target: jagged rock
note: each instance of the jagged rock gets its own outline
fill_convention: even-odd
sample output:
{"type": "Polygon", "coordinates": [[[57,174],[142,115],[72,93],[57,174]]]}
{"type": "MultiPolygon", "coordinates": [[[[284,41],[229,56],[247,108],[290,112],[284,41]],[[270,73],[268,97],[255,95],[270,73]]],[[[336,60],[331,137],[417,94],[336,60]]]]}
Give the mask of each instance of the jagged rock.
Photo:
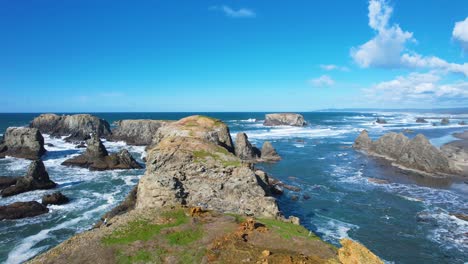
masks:
{"type": "Polygon", "coordinates": [[[259,178],[248,164],[243,164],[240,159],[233,154],[231,140],[228,127],[221,121],[201,116],[191,116],[160,128],[155,139],[155,143],[147,150],[147,169],[145,174],[140,180],[138,187],[136,209],[145,209],[176,205],[199,206],[206,210],[214,210],[245,215],[274,216],[279,212],[274,198],[266,196],[267,192],[259,183],[259,178]]]}
{"type": "Polygon", "coordinates": [[[384,262],[367,248],[361,244],[352,240],[346,238],[339,241],[342,246],[338,251],[338,257],[341,263],[344,264],[384,264],[384,262]]]}
{"type": "Polygon", "coordinates": [[[67,136],[66,141],[73,142],[77,142],[89,139],[92,133],[96,134],[101,137],[106,137],[111,135],[111,131],[108,122],[95,116],[88,114],[64,115],[60,116],[55,114],[42,114],[37,117],[30,123],[30,127],[37,128],[43,133],[58,137],[63,136],[67,136]]]}
{"type": "Polygon", "coordinates": [[[416,121],[416,123],[428,123],[428,121],[427,121],[423,118],[417,118],[416,121]]]}
{"type": "Polygon", "coordinates": [[[4,206],[0,206],[0,220],[11,219],[19,219],[28,217],[32,217],[46,213],[49,211],[47,207],[35,201],[31,201],[29,202],[17,202],[4,206]]]}
{"type": "Polygon", "coordinates": [[[51,194],[47,194],[42,197],[42,204],[46,206],[51,204],[54,205],[60,205],[65,204],[69,202],[69,198],[64,195],[60,192],[55,192],[51,194]]]}
{"type": "Polygon", "coordinates": [[[443,118],[440,123],[442,125],[446,125],[450,124],[450,122],[448,118],[443,118]]]}
{"type": "Polygon", "coordinates": [[[391,160],[394,165],[408,169],[416,170],[422,172],[432,174],[454,174],[458,173],[454,165],[442,151],[432,145],[427,138],[420,134],[411,140],[401,133],[397,133],[391,132],[384,135],[374,142],[371,141],[366,132],[363,131],[359,137],[356,140],[353,146],[357,149],[365,150],[368,154],[385,158],[391,160]]]}
{"type": "Polygon", "coordinates": [[[375,122],[378,124],[387,124],[387,121],[385,119],[381,118],[377,118],[377,120],[375,122]]]}
{"type": "Polygon", "coordinates": [[[41,134],[38,130],[34,128],[16,127],[9,127],[6,131],[3,142],[0,145],[0,157],[11,156],[19,158],[31,159],[32,160],[40,158],[46,151],[44,147],[44,139],[41,134]]]}
{"type": "Polygon", "coordinates": [[[235,147],[235,152],[236,156],[243,160],[255,160],[259,158],[260,154],[260,152],[256,147],[252,146],[248,139],[247,135],[242,132],[237,134],[236,138],[235,147]]]}
{"type": "Polygon", "coordinates": [[[116,122],[117,127],[112,131],[112,135],[108,140],[117,141],[123,141],[130,145],[136,145],[143,146],[150,145],[154,136],[159,128],[171,122],[172,121],[154,120],[146,120],[142,119],[140,120],[121,120],[116,122]]]}
{"type": "Polygon", "coordinates": [[[2,190],[10,186],[15,185],[19,177],[18,177],[0,176],[0,190],[2,190]]]}
{"type": "Polygon", "coordinates": [[[267,141],[265,141],[262,147],[261,152],[261,160],[267,162],[272,162],[281,160],[281,158],[272,145],[271,142],[267,141]]]}
{"type": "Polygon", "coordinates": [[[31,163],[25,176],[18,178],[16,184],[3,189],[1,193],[2,197],[12,196],[17,194],[34,190],[43,189],[50,189],[56,187],[56,183],[55,183],[49,179],[49,176],[42,161],[40,160],[36,160],[31,163]]]}
{"type": "Polygon", "coordinates": [[[265,120],[263,124],[265,126],[281,126],[285,125],[290,126],[305,126],[306,124],[302,115],[293,113],[276,113],[274,114],[268,114],[265,116],[265,120]]]}
{"type": "Polygon", "coordinates": [[[71,158],[63,162],[62,165],[69,166],[75,166],[79,167],[88,168],[91,170],[98,170],[129,169],[138,169],[142,167],[131,155],[126,149],[121,150],[120,152],[109,155],[109,154],[99,138],[95,133],[87,142],[87,147],[86,152],[76,157],[71,158]]]}

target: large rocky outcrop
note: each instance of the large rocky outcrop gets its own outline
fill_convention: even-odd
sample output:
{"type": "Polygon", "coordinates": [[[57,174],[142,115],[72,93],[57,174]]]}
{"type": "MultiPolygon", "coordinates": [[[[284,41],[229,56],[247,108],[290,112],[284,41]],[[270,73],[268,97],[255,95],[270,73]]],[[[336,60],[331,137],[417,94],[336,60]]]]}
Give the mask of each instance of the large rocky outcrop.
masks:
{"type": "Polygon", "coordinates": [[[265,116],[265,120],[263,124],[265,126],[281,126],[285,125],[290,126],[303,126],[307,125],[302,115],[293,113],[276,113],[272,114],[268,114],[265,116]]]}
{"type": "Polygon", "coordinates": [[[87,147],[86,151],[82,154],[64,161],[61,165],[70,166],[75,166],[79,167],[88,168],[91,170],[100,170],[127,169],[138,169],[142,167],[131,155],[126,149],[124,149],[117,153],[109,154],[99,138],[96,134],[93,134],[91,138],[87,142],[87,147]]]}
{"type": "Polygon", "coordinates": [[[275,216],[279,212],[274,197],[266,197],[266,191],[260,186],[268,183],[259,184],[256,176],[249,164],[244,164],[233,153],[231,140],[228,127],[221,121],[202,116],[192,116],[180,120],[159,129],[153,146],[148,149],[147,160],[147,171],[140,181],[138,186],[136,208],[141,209],[184,204],[192,206],[198,206],[223,212],[228,212],[261,216],[275,216]]]}
{"type": "Polygon", "coordinates": [[[382,157],[391,160],[394,165],[404,168],[418,171],[429,174],[438,175],[456,174],[459,172],[454,165],[442,151],[432,145],[424,135],[419,134],[411,140],[402,133],[391,132],[384,135],[375,141],[372,141],[369,137],[366,131],[362,131],[356,140],[353,146],[355,148],[366,152],[371,155],[382,157]]]}
{"type": "Polygon", "coordinates": [[[9,127],[6,131],[3,141],[0,145],[0,157],[11,156],[19,158],[24,158],[33,160],[41,157],[46,151],[44,147],[44,139],[38,129],[33,128],[17,127],[9,127]]]}
{"type": "Polygon", "coordinates": [[[136,145],[143,146],[150,145],[154,136],[159,128],[171,122],[172,121],[154,120],[147,120],[142,119],[138,120],[121,120],[116,122],[117,127],[112,131],[112,136],[109,137],[109,140],[116,141],[124,141],[130,145],[136,145]]]}
{"type": "Polygon", "coordinates": [[[95,116],[88,114],[64,115],[60,116],[55,114],[42,114],[37,117],[30,123],[30,127],[37,128],[43,133],[58,137],[63,136],[67,136],[66,141],[77,142],[89,139],[92,133],[96,134],[101,137],[107,137],[111,135],[111,131],[108,122],[95,116]]]}
{"type": "Polygon", "coordinates": [[[50,189],[56,187],[56,183],[50,180],[49,176],[43,163],[41,160],[36,160],[31,163],[25,176],[18,178],[15,184],[10,186],[3,189],[1,193],[2,197],[10,196],[25,192],[41,189],[50,189]]]}
{"type": "Polygon", "coordinates": [[[252,145],[248,139],[248,137],[245,133],[241,132],[236,135],[235,148],[235,152],[236,156],[240,158],[241,160],[254,161],[260,158],[260,151],[256,147],[252,145]]]}
{"type": "Polygon", "coordinates": [[[29,202],[17,202],[4,206],[0,206],[0,220],[13,219],[17,219],[29,217],[32,217],[46,213],[49,211],[47,207],[35,201],[31,201],[29,202]]]}

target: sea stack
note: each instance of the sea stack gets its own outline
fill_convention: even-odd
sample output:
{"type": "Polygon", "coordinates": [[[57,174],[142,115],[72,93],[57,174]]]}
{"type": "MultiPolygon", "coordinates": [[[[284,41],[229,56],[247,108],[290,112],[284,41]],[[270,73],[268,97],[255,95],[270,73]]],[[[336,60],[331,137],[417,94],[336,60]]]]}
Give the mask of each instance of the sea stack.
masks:
{"type": "Polygon", "coordinates": [[[268,114],[265,116],[265,120],[263,124],[265,126],[300,126],[298,127],[306,126],[306,123],[303,116],[299,114],[293,113],[275,113],[273,114],[268,114]]]}
{"type": "Polygon", "coordinates": [[[236,156],[243,160],[249,160],[253,161],[258,159],[260,156],[260,152],[256,147],[252,146],[248,139],[248,137],[245,133],[241,132],[237,134],[235,144],[235,152],[236,156]]]}
{"type": "Polygon", "coordinates": [[[47,152],[44,147],[44,139],[39,130],[34,128],[16,127],[9,127],[6,131],[3,141],[0,145],[0,158],[4,158],[6,156],[10,156],[19,158],[23,158],[33,160],[38,159],[47,152]]]}

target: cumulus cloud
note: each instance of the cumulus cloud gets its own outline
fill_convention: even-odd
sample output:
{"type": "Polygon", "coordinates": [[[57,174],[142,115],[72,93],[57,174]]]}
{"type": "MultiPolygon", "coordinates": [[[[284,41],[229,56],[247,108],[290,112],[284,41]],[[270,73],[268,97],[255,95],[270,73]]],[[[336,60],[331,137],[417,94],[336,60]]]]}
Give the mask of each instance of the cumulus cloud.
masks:
{"type": "Polygon", "coordinates": [[[322,64],[321,63],[320,68],[327,71],[339,70],[340,71],[349,71],[349,68],[348,68],[344,66],[340,66],[332,64],[322,64]]]}
{"type": "Polygon", "coordinates": [[[468,63],[461,64],[451,63],[437,57],[432,56],[428,57],[412,52],[408,51],[406,46],[408,43],[416,41],[412,32],[406,31],[396,24],[390,24],[390,20],[393,10],[386,0],[370,0],[368,7],[369,26],[376,32],[374,38],[359,46],[351,49],[351,56],[359,66],[365,68],[370,67],[393,68],[405,67],[410,68],[422,68],[437,69],[457,73],[461,73],[468,77],[468,63]]]}
{"type": "Polygon", "coordinates": [[[221,6],[214,6],[209,9],[214,10],[218,10],[223,12],[226,16],[234,18],[252,18],[256,16],[256,13],[252,10],[247,8],[243,8],[237,9],[237,10],[225,5],[221,6]]]}
{"type": "Polygon", "coordinates": [[[330,86],[334,85],[335,81],[329,76],[327,75],[323,75],[319,77],[314,79],[309,80],[309,83],[314,86],[319,87],[323,87],[330,86]]]}
{"type": "Polygon", "coordinates": [[[452,33],[452,37],[456,40],[460,42],[463,49],[467,52],[468,52],[468,16],[466,19],[462,21],[456,22],[452,33]]]}

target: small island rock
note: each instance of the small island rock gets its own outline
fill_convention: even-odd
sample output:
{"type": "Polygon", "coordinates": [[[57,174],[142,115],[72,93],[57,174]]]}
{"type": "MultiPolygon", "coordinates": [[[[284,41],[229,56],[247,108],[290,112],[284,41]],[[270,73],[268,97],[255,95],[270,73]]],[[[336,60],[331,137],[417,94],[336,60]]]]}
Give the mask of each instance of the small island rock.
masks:
{"type": "Polygon", "coordinates": [[[299,114],[291,113],[276,113],[272,114],[268,114],[265,116],[265,120],[263,124],[265,126],[304,126],[307,124],[306,123],[303,116],[299,114]]]}

